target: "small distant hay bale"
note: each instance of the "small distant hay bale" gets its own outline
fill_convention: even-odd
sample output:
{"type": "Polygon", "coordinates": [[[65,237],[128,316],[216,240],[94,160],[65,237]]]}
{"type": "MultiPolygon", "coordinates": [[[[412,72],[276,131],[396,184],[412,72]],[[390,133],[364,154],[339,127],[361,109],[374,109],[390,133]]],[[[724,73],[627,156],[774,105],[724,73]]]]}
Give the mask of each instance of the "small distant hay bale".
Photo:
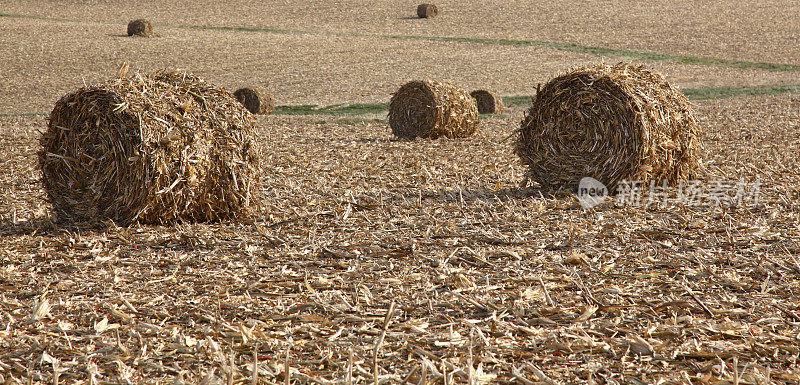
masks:
{"type": "Polygon", "coordinates": [[[439,12],[438,7],[433,4],[426,3],[418,5],[417,10],[417,14],[419,18],[433,18],[438,16],[439,12]]]}
{"type": "Polygon", "coordinates": [[[51,113],[47,130],[40,140],[42,148],[38,153],[43,185],[58,222],[95,224],[111,220],[121,227],[136,222],[160,224],[235,219],[248,215],[256,205],[250,194],[257,189],[259,151],[254,140],[255,120],[231,94],[189,74],[178,72],[163,72],[150,75],[136,75],[82,88],[61,98],[51,113]]]}
{"type": "Polygon", "coordinates": [[[128,36],[150,37],[154,35],[153,27],[149,21],[145,19],[138,19],[129,22],[127,28],[127,32],[128,36]]]}
{"type": "Polygon", "coordinates": [[[247,110],[254,114],[271,114],[274,110],[275,106],[274,103],[274,99],[268,91],[260,87],[244,87],[246,88],[241,88],[234,92],[234,94],[238,101],[244,105],[247,110]]]}
{"type": "Polygon", "coordinates": [[[440,137],[455,138],[461,138],[471,136],[477,130],[479,123],[478,110],[475,100],[466,91],[448,83],[427,80],[409,82],[402,86],[392,97],[389,106],[388,120],[393,133],[396,137],[412,139],[416,137],[436,139],[440,137]]]}
{"type": "Polygon", "coordinates": [[[503,112],[505,108],[501,97],[495,92],[488,90],[476,90],[470,93],[470,94],[476,101],[479,114],[498,114],[503,112]]]}
{"type": "Polygon", "coordinates": [[[612,194],[621,181],[633,181],[675,184],[681,180],[692,178],[699,167],[698,152],[701,146],[698,136],[699,126],[690,104],[683,93],[666,81],[663,75],[648,70],[641,66],[622,63],[612,66],[601,64],[577,68],[548,82],[537,94],[518,132],[515,151],[528,167],[528,178],[539,183],[543,189],[574,189],[583,177],[592,177],[602,182],[612,194]]]}

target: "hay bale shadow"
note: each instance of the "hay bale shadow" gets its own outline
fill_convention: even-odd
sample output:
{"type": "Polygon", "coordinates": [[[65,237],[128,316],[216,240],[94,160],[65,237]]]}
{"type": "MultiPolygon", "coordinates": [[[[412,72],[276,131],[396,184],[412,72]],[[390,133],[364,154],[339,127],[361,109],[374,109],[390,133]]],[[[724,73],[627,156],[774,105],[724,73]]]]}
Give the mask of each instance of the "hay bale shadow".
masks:
{"type": "Polygon", "coordinates": [[[409,191],[396,198],[407,201],[412,200],[419,200],[421,195],[423,201],[433,202],[438,204],[447,203],[455,203],[472,204],[478,201],[490,202],[497,200],[504,202],[533,198],[548,197],[549,194],[537,187],[530,186],[521,188],[517,187],[511,188],[504,188],[495,190],[484,187],[476,187],[460,189],[447,188],[443,188],[432,191],[409,191]]]}
{"type": "Polygon", "coordinates": [[[0,220],[0,237],[11,236],[32,235],[40,235],[44,236],[57,235],[62,233],[66,230],[59,227],[55,224],[50,216],[44,216],[42,217],[36,217],[29,220],[16,222],[6,219],[0,220]]]}

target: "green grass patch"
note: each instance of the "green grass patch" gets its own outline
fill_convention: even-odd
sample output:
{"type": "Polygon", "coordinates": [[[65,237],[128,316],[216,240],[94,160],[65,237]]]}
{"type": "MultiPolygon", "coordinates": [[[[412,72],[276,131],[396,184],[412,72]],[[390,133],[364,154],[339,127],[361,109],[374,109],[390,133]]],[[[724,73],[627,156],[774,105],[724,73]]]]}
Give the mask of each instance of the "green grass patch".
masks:
{"type": "Polygon", "coordinates": [[[796,93],[800,92],[800,85],[789,85],[787,86],[763,86],[741,87],[711,87],[683,89],[684,94],[691,100],[708,100],[747,96],[772,95],[776,95],[786,93],[796,93]]]}
{"type": "MultiPolygon", "coordinates": [[[[338,104],[325,106],[313,105],[289,105],[277,106],[273,114],[278,115],[315,116],[330,116],[343,118],[330,120],[326,119],[315,121],[321,124],[326,123],[366,122],[375,121],[386,121],[381,118],[363,118],[363,116],[387,114],[388,108],[388,103],[376,103],[374,104],[338,104]],[[361,116],[361,118],[350,118],[361,116]]],[[[800,93],[800,85],[788,85],[784,86],[716,87],[688,88],[682,90],[689,100],[711,100],[738,97],[770,95],[777,95],[787,93],[800,93]]],[[[530,95],[521,95],[517,96],[503,96],[503,101],[506,106],[520,106],[529,107],[534,96],[530,95]]],[[[47,116],[47,113],[2,113],[0,117],[18,117],[47,116]]],[[[505,114],[481,114],[480,119],[502,119],[511,115],[505,114]]]]}
{"type": "Polygon", "coordinates": [[[68,19],[34,15],[12,14],[0,13],[0,17],[5,18],[28,19],[42,20],[60,22],[79,22],[79,20],[68,19]]]}
{"type": "MultiPolygon", "coordinates": [[[[721,87],[686,88],[681,90],[689,100],[710,100],[749,96],[776,95],[787,93],[800,93],[800,85],[789,85],[785,86],[755,86],[735,87],[731,86],[721,87]]],[[[508,106],[524,106],[529,107],[532,103],[533,95],[523,95],[521,96],[509,96],[503,97],[504,104],[508,106]]]]}
{"type": "Polygon", "coordinates": [[[351,116],[375,114],[381,114],[386,112],[389,104],[383,103],[378,104],[355,104],[345,105],[341,104],[328,106],[308,105],[282,106],[277,106],[273,113],[277,115],[321,115],[344,116],[351,116]]]}
{"type": "Polygon", "coordinates": [[[315,120],[310,123],[320,125],[328,124],[349,125],[356,125],[369,124],[382,123],[384,124],[388,121],[385,119],[374,118],[354,117],[337,117],[330,119],[325,119],[315,120]]]}
{"type": "Polygon", "coordinates": [[[46,113],[0,113],[0,117],[24,117],[43,116],[48,116],[48,114],[46,113]]]}
{"type": "Polygon", "coordinates": [[[581,45],[577,44],[536,40],[521,40],[486,38],[452,37],[419,36],[409,35],[377,35],[378,37],[408,40],[421,40],[447,42],[476,43],[483,44],[544,47],[562,51],[591,54],[601,56],[630,59],[664,62],[674,62],[686,64],[746,69],[756,69],[772,71],[800,71],[800,65],[776,63],[743,61],[708,57],[677,55],[654,52],[640,51],[581,45]]]}
{"type": "Polygon", "coordinates": [[[534,96],[528,95],[524,95],[520,96],[506,96],[502,97],[505,106],[529,106],[532,104],[532,100],[534,96]]]}

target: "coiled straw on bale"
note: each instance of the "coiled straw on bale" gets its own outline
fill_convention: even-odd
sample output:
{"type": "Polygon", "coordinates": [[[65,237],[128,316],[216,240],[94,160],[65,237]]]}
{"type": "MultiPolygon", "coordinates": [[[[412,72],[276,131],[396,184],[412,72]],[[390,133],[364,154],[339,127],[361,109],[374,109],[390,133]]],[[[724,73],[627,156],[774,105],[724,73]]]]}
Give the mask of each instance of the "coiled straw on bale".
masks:
{"type": "Polygon", "coordinates": [[[470,93],[470,94],[476,101],[479,113],[484,114],[500,114],[505,108],[501,97],[493,91],[487,90],[476,90],[470,93]]]}
{"type": "Polygon", "coordinates": [[[438,16],[439,11],[437,5],[425,3],[418,5],[417,10],[417,14],[419,18],[432,18],[438,16]]]}
{"type": "Polygon", "coordinates": [[[52,111],[47,129],[40,141],[42,148],[38,154],[44,188],[58,220],[62,222],[100,222],[110,219],[124,227],[137,220],[144,223],[166,223],[178,221],[209,221],[236,218],[248,214],[251,208],[250,192],[256,189],[259,153],[253,139],[255,120],[229,92],[217,88],[192,75],[178,72],[163,72],[148,76],[138,74],[83,88],[60,98],[52,111]]]}
{"type": "Polygon", "coordinates": [[[127,32],[128,36],[132,36],[149,37],[154,36],[154,33],[152,25],[148,20],[144,19],[138,19],[129,22],[127,28],[127,32]]]}
{"type": "Polygon", "coordinates": [[[392,97],[389,106],[388,120],[393,133],[398,137],[411,139],[416,137],[436,139],[440,137],[457,138],[468,137],[476,131],[479,124],[478,112],[475,100],[470,96],[468,92],[451,84],[428,80],[409,82],[402,86],[392,97]]]}
{"type": "Polygon", "coordinates": [[[692,178],[698,167],[699,127],[690,104],[682,93],[665,80],[663,75],[629,64],[622,63],[612,66],[603,64],[577,68],[548,82],[537,94],[519,130],[515,151],[528,167],[528,177],[547,189],[575,188],[582,177],[588,176],[599,180],[613,193],[622,180],[674,184],[683,179],[692,178]]]}
{"type": "Polygon", "coordinates": [[[274,100],[271,94],[261,87],[244,87],[246,88],[241,88],[234,92],[235,97],[253,114],[271,114],[274,110],[274,100]]]}

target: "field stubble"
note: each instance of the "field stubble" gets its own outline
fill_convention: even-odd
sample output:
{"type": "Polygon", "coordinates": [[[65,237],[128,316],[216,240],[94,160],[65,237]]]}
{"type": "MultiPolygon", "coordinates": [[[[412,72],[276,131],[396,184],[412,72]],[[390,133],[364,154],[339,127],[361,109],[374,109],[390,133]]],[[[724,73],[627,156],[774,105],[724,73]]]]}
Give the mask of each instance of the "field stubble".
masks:
{"type": "MultiPolygon", "coordinates": [[[[158,26],[160,37],[140,39],[125,36],[125,24],[63,22],[31,19],[2,19],[11,32],[0,34],[0,59],[4,64],[0,69],[0,113],[48,113],[61,96],[84,85],[104,81],[114,76],[121,63],[129,62],[131,72],[149,73],[160,70],[181,68],[232,91],[244,86],[262,86],[271,91],[278,105],[362,103],[388,102],[391,94],[408,81],[430,79],[452,82],[466,89],[490,88],[505,96],[534,94],[537,86],[571,67],[605,60],[612,64],[622,59],[577,52],[566,52],[544,47],[392,39],[365,37],[187,29],[158,26]],[[74,37],[65,42],[64,35],[74,37]]],[[[777,72],[661,62],[639,61],[652,69],[666,74],[670,82],[684,88],[699,87],[790,85],[797,83],[797,72],[777,72]]]]}
{"type": "Polygon", "coordinates": [[[795,95],[699,102],[698,113],[704,129],[706,180],[761,180],[761,203],[748,207],[670,205],[665,208],[608,204],[584,211],[572,195],[543,196],[534,187],[518,188],[524,172],[507,141],[524,111],[515,107],[508,118],[485,120],[477,135],[465,140],[395,141],[385,123],[311,124],[306,117],[260,117],[260,138],[272,148],[262,162],[264,215],[250,222],[91,230],[57,228],[50,224],[35,168],[37,130],[45,126],[43,117],[0,119],[0,242],[0,377],[52,382],[55,372],[61,381],[250,383],[255,375],[266,383],[283,383],[287,372],[294,383],[371,383],[377,366],[378,381],[422,383],[426,381],[556,383],[581,381],[654,383],[661,379],[677,382],[799,383],[797,338],[800,331],[800,227],[798,160],[800,99],[795,95]]]}
{"type": "Polygon", "coordinates": [[[6,2],[4,12],[52,17],[126,22],[138,17],[149,17],[155,24],[162,23],[292,29],[339,32],[361,32],[437,36],[458,36],[546,40],[626,49],[643,50],[744,60],[796,63],[800,60],[800,50],[796,49],[799,32],[791,17],[800,13],[800,5],[791,0],[761,1],[748,3],[732,1],[679,1],[650,3],[631,1],[590,1],[570,0],[555,2],[518,1],[512,2],[493,0],[467,3],[453,0],[435,2],[441,11],[439,17],[429,20],[417,19],[415,11],[419,1],[376,2],[367,0],[348,0],[332,2],[328,0],[255,2],[236,0],[222,2],[162,0],[133,0],[122,3],[114,1],[71,1],[33,0],[22,2],[6,2]]]}

